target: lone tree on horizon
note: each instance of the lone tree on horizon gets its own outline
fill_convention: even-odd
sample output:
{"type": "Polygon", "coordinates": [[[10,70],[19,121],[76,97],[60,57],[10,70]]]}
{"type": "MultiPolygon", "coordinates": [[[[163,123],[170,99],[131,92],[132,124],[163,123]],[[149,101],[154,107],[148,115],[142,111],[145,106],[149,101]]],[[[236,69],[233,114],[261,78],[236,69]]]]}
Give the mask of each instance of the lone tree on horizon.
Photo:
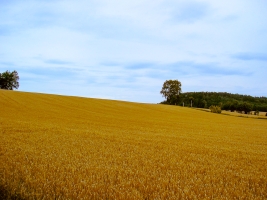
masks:
{"type": "Polygon", "coordinates": [[[176,80],[166,80],[164,83],[160,92],[161,93],[163,97],[165,97],[167,103],[173,105],[174,105],[178,104],[179,100],[179,95],[181,92],[181,87],[182,85],[180,81],[176,80]]]}
{"type": "Polygon", "coordinates": [[[13,72],[9,72],[8,69],[6,72],[0,73],[0,88],[3,89],[9,90],[18,89],[19,87],[19,81],[18,83],[19,78],[18,73],[15,69],[13,72]]]}

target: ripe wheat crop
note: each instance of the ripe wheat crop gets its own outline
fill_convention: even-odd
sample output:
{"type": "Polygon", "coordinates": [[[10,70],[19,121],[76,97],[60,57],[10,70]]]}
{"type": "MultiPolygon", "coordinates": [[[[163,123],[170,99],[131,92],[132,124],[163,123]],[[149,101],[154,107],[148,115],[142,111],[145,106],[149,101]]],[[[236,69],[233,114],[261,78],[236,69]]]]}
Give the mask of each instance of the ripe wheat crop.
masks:
{"type": "Polygon", "coordinates": [[[11,199],[136,199],[267,199],[267,120],[262,119],[244,118],[205,112],[193,109],[174,106],[143,104],[117,101],[17,92],[0,90],[0,191],[2,198],[11,199]]]}

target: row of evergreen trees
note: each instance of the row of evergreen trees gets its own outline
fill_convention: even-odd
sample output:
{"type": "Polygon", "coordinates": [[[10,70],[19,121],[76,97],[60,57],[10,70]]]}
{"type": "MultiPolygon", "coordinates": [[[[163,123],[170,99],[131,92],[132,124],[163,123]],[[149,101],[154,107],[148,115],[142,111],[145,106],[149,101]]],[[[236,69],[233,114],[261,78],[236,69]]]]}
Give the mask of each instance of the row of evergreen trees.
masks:
{"type": "Polygon", "coordinates": [[[243,111],[247,113],[253,110],[254,111],[258,111],[267,112],[267,98],[265,97],[254,97],[247,95],[234,94],[222,92],[189,92],[185,93],[180,93],[178,98],[175,99],[175,101],[169,101],[167,100],[161,103],[166,104],[168,104],[184,106],[190,107],[192,105],[193,107],[202,108],[208,108],[211,106],[218,106],[223,110],[239,111],[243,111]]]}

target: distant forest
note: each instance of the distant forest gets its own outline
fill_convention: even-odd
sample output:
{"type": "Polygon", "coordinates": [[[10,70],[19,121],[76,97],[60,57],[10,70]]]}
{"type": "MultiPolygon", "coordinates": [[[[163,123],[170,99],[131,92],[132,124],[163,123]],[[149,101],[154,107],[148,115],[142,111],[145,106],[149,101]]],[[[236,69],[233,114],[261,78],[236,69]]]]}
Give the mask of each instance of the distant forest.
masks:
{"type": "MultiPolygon", "coordinates": [[[[258,111],[267,112],[267,98],[265,97],[254,97],[247,95],[234,94],[223,92],[188,92],[184,93],[180,93],[177,103],[175,103],[177,105],[189,107],[191,107],[191,101],[192,103],[192,107],[203,108],[208,108],[213,105],[216,106],[220,106],[222,110],[228,110],[235,111],[241,110],[245,110],[241,107],[248,106],[251,108],[247,111],[253,110],[254,111],[258,111]]],[[[170,103],[167,101],[163,101],[162,104],[174,104],[174,103],[170,103]]]]}

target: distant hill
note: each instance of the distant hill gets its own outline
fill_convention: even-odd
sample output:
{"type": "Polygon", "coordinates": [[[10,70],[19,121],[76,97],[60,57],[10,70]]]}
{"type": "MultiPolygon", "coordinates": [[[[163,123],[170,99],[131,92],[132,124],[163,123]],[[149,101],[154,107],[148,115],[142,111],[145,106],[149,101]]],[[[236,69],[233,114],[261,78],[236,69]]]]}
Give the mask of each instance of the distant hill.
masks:
{"type": "MultiPolygon", "coordinates": [[[[233,94],[225,92],[188,92],[180,94],[180,97],[179,104],[177,105],[190,107],[191,105],[190,97],[193,97],[192,103],[193,107],[202,108],[208,108],[212,105],[217,105],[221,106],[223,110],[230,110],[230,106],[234,104],[237,106],[240,104],[245,102],[249,104],[254,111],[260,111],[267,112],[267,98],[265,97],[254,97],[249,95],[233,94]]],[[[168,104],[168,102],[164,101],[163,104],[168,104]]]]}

